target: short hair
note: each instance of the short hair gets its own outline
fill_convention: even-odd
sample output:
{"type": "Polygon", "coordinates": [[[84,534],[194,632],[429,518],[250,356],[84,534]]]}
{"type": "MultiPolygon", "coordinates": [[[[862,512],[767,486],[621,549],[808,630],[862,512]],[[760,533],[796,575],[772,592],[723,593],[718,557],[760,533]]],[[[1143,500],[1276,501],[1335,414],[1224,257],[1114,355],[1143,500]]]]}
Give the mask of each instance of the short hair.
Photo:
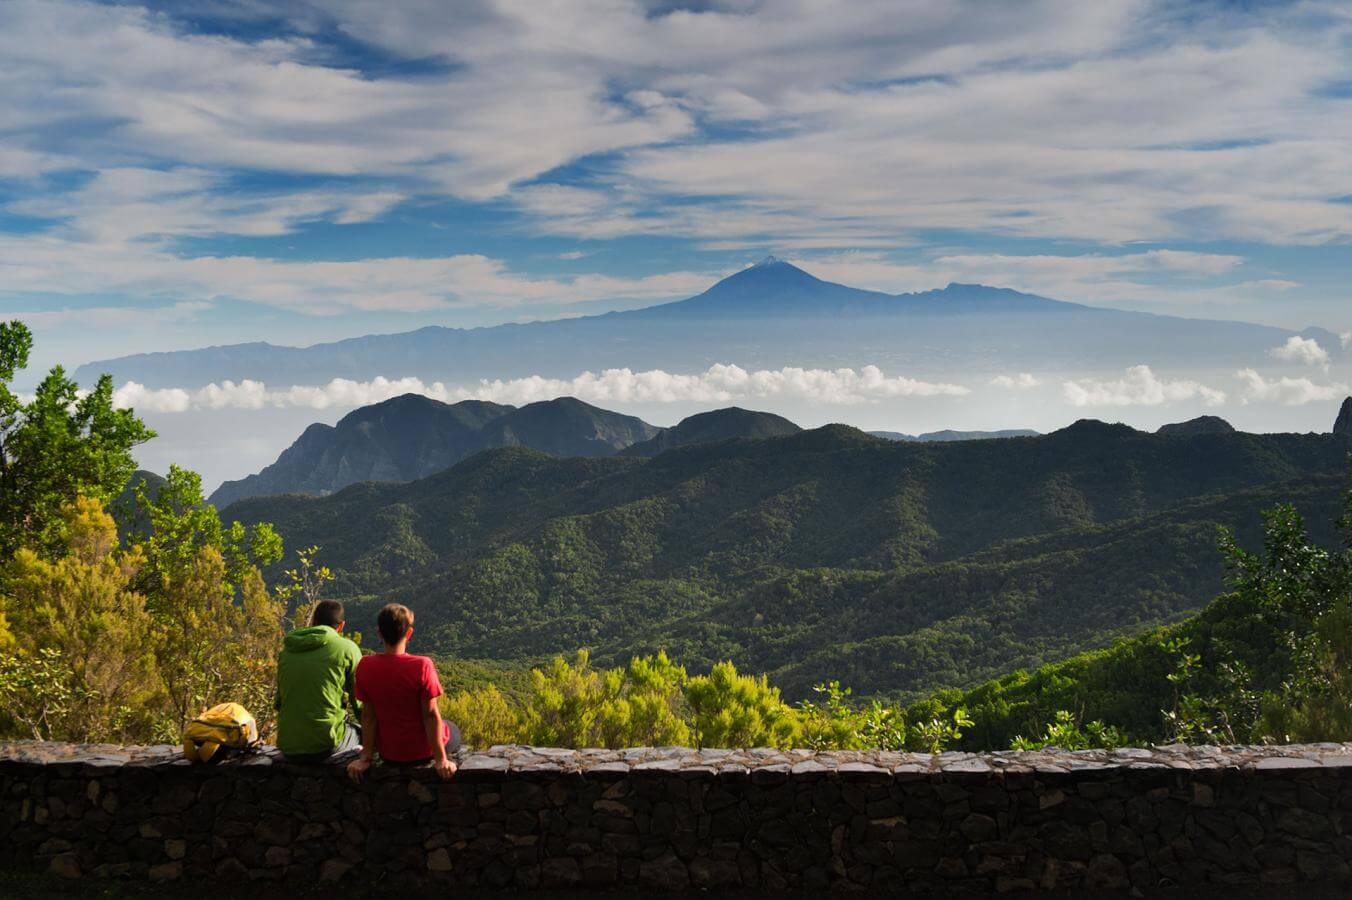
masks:
{"type": "Polygon", "coordinates": [[[413,611],[401,604],[391,603],[383,607],[379,612],[377,618],[377,627],[382,640],[389,645],[393,645],[404,639],[409,629],[413,626],[415,617],[413,611]]]}
{"type": "Polygon", "coordinates": [[[328,626],[334,628],[345,622],[345,610],[343,604],[336,600],[321,600],[316,605],[313,611],[311,621],[311,626],[328,626]]]}

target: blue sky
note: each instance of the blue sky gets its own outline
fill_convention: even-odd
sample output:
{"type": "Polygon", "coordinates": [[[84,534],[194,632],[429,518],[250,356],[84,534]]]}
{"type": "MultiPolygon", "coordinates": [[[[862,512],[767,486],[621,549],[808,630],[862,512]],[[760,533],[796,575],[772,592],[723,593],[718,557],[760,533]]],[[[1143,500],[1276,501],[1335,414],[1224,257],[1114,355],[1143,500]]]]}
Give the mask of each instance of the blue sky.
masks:
{"type": "Polygon", "coordinates": [[[0,314],[25,317],[39,333],[39,364],[253,339],[296,344],[435,324],[472,325],[591,312],[685,297],[771,251],[833,281],[898,292],[972,280],[1109,306],[1352,332],[1352,15],[1344,3],[969,2],[776,0],[682,3],[603,0],[490,2],[118,3],[10,1],[0,5],[0,314]]]}

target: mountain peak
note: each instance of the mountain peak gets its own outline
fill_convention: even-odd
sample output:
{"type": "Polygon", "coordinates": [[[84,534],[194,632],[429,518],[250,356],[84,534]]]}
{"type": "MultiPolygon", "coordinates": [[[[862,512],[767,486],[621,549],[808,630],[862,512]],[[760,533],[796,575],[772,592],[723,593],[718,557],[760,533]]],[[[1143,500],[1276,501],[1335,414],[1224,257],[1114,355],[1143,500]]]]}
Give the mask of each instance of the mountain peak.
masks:
{"type": "Polygon", "coordinates": [[[654,456],[669,449],[690,444],[707,443],[740,438],[765,438],[799,433],[802,429],[791,421],[771,413],[747,410],[735,406],[691,415],[674,426],[664,430],[649,440],[634,444],[622,451],[621,456],[654,456]]]}
{"type": "Polygon", "coordinates": [[[771,254],[758,261],[749,268],[759,268],[780,265],[791,265],[786,262],[771,254]]]}
{"type": "Polygon", "coordinates": [[[1333,433],[1352,435],[1352,395],[1344,400],[1333,428],[1333,433]]]}
{"type": "Polygon", "coordinates": [[[1205,415],[1182,422],[1166,424],[1157,429],[1157,434],[1168,435],[1188,435],[1232,433],[1236,430],[1229,422],[1222,418],[1212,415],[1205,415]]]}

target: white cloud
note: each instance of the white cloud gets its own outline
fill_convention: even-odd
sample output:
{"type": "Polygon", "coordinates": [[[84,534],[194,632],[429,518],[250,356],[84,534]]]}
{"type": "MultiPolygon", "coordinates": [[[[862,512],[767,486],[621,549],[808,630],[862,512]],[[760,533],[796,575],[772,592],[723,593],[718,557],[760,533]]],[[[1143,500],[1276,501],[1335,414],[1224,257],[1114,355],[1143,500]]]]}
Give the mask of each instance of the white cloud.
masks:
{"type": "Polygon", "coordinates": [[[1329,361],[1329,353],[1320,346],[1316,340],[1295,335],[1288,337],[1284,344],[1269,350],[1269,355],[1279,360],[1323,367],[1327,368],[1329,361]]]}
{"type": "Polygon", "coordinates": [[[181,301],[163,306],[120,306],[68,307],[56,309],[37,309],[4,313],[4,318],[21,320],[36,329],[76,326],[98,328],[121,328],[155,326],[171,322],[191,321],[213,305],[208,301],[181,301]]]}
{"type": "Polygon", "coordinates": [[[534,304],[560,305],[619,298],[663,300],[689,296],[705,289],[717,274],[707,272],[677,271],[639,277],[623,277],[589,273],[554,278],[526,276],[512,272],[504,261],[476,254],[426,258],[395,257],[334,261],[283,260],[244,256],[220,257],[208,256],[186,257],[140,242],[81,243],[49,236],[0,236],[0,292],[40,292],[48,294],[84,295],[104,292],[153,297],[189,297],[175,307],[187,313],[216,298],[227,297],[307,314],[327,315],[356,310],[412,311],[459,307],[510,307],[534,304]]]}
{"type": "Polygon", "coordinates": [[[1335,401],[1352,393],[1352,385],[1341,383],[1319,384],[1306,377],[1293,378],[1285,376],[1274,379],[1266,378],[1252,368],[1246,368],[1237,372],[1235,377],[1241,382],[1241,402],[1270,402],[1290,406],[1299,406],[1314,402],[1335,401]]]}
{"type": "Polygon", "coordinates": [[[1339,335],[1341,345],[1344,350],[1352,349],[1352,331],[1344,332],[1339,335]]]}
{"type": "Polygon", "coordinates": [[[795,250],[896,247],[939,228],[1028,238],[1069,237],[1118,249],[1076,256],[948,253],[919,266],[858,255],[819,259],[821,275],[892,291],[935,287],[947,280],[981,281],[1087,302],[1258,302],[1294,285],[1276,272],[1218,287],[1200,281],[1238,275],[1247,263],[1236,255],[1165,249],[1118,252],[1131,241],[1227,240],[1319,244],[1352,237],[1352,204],[1330,202],[1331,189],[1352,166],[1352,120],[1328,85],[1352,80],[1351,21],[1336,4],[1305,3],[1277,18],[1241,12],[1169,17],[1141,0],[991,4],[973,0],[759,0],[678,9],[627,0],[527,3],[419,0],[384,5],[350,1],[230,5],[230,16],[259,16],[265,27],[200,34],[175,5],[16,0],[0,4],[0,167],[11,211],[48,221],[39,234],[0,239],[0,280],[6,292],[121,293],[154,301],[231,296],[304,312],[426,309],[680,295],[704,286],[688,271],[641,279],[516,277],[471,254],[298,263],[282,252],[228,257],[205,241],[223,234],[272,239],[316,224],[369,222],[423,202],[465,197],[517,215],[505,229],[598,238],[643,234],[694,238],[705,248],[765,246],[795,250]],[[337,33],[419,65],[359,67],[362,55],[327,43],[337,33]],[[296,26],[278,36],[254,38],[283,14],[296,26]],[[584,157],[566,185],[551,174],[584,157]]]}
{"type": "Polygon", "coordinates": [[[1014,375],[999,375],[990,380],[991,385],[1000,388],[1010,390],[1026,390],[1034,388],[1042,384],[1042,380],[1027,372],[1014,375]]]}
{"type": "MultiPolygon", "coordinates": [[[[303,173],[383,182],[350,207],[314,213],[343,222],[380,214],[406,193],[518,199],[539,224],[560,230],[689,232],[711,241],[761,242],[768,234],[805,247],[896,240],[899,230],[944,227],[1117,242],[1193,235],[1310,243],[1352,234],[1352,209],[1327,197],[1352,155],[1340,99],[1320,92],[1350,74],[1345,42],[1352,25],[1335,4],[1308,3],[1278,21],[1259,15],[1165,16],[1138,0],[1072,4],[1042,0],[1000,8],[973,0],[770,0],[656,14],[649,3],[601,0],[559,4],[463,2],[451,16],[438,0],[392,4],[340,2],[288,5],[302,35],[257,40],[198,33],[168,11],[63,0],[13,0],[0,6],[0,115],[10,135],[0,171],[102,170],[109,165],[303,173]],[[414,75],[336,66],[322,35],[338,31],[383,48],[394,58],[446,64],[414,75]],[[532,181],[578,158],[606,156],[588,190],[532,181]],[[738,124],[738,139],[702,139],[704,125],[738,124]],[[86,123],[77,141],[62,132],[68,122],[86,123]],[[691,202],[661,205],[673,193],[691,202]]],[[[1154,265],[1192,269],[1197,262],[1161,252],[1154,265]]]]}
{"type": "Polygon", "coordinates": [[[660,370],[635,372],[626,368],[583,373],[571,379],[553,379],[536,376],[507,380],[483,380],[470,386],[452,386],[411,377],[393,379],[380,377],[365,382],[338,378],[323,385],[297,385],[275,390],[256,380],[226,381],[190,391],[179,388],[151,389],[130,381],[117,390],[115,400],[119,406],[172,414],[193,409],[260,409],[266,407],[323,409],[359,407],[411,392],[447,402],[473,399],[522,404],[569,395],[593,403],[729,402],[750,399],[788,399],[820,404],[854,405],[900,397],[966,396],[968,387],[885,375],[877,366],[828,370],[787,367],[781,369],[748,371],[736,365],[716,364],[699,374],[675,374],[660,370]]]}
{"type": "Polygon", "coordinates": [[[1172,380],[1159,378],[1148,365],[1138,365],[1129,368],[1124,378],[1112,380],[1090,379],[1064,381],[1062,385],[1063,395],[1067,402],[1076,407],[1115,406],[1157,406],[1186,401],[1199,401],[1209,406],[1221,405],[1226,399],[1225,392],[1194,381],[1182,379],[1172,380]]]}

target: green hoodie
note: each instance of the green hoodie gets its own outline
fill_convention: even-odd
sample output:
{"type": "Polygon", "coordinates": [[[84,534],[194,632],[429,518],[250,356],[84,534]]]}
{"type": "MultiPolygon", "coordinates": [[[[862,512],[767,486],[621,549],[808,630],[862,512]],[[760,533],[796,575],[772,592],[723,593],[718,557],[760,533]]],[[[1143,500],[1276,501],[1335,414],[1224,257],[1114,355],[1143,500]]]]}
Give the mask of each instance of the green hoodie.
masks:
{"type": "Polygon", "coordinates": [[[278,711],[278,748],[286,755],[322,754],[331,751],[342,739],[346,726],[345,701],[352,697],[352,707],[356,708],[353,692],[355,669],[362,655],[356,644],[329,627],[323,625],[298,629],[286,635],[278,661],[276,707],[278,711]]]}

